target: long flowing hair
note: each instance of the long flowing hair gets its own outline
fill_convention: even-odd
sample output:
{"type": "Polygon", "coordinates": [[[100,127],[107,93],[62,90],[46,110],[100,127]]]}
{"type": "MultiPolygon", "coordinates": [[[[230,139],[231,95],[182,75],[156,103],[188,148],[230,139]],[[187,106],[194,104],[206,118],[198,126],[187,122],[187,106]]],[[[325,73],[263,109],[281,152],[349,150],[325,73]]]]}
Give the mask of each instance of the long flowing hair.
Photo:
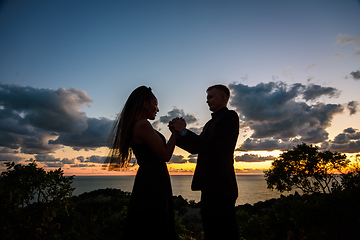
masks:
{"type": "Polygon", "coordinates": [[[108,170],[120,170],[128,167],[132,154],[131,143],[134,124],[141,118],[142,113],[145,102],[150,100],[155,97],[150,88],[145,86],[140,86],[133,91],[128,98],[120,114],[118,115],[113,127],[113,129],[110,135],[109,154],[105,161],[104,166],[108,166],[108,170]]]}

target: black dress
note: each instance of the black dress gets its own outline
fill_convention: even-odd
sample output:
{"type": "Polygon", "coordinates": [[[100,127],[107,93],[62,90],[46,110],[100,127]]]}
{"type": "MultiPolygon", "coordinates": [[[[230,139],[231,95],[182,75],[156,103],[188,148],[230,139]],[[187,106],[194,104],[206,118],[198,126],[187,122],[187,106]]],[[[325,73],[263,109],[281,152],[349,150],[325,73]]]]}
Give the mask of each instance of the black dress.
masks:
{"type": "MultiPolygon", "coordinates": [[[[132,148],[138,163],[139,167],[135,180],[132,193],[128,212],[127,223],[124,230],[123,239],[165,239],[167,240],[178,239],[175,230],[174,210],[173,205],[171,184],[169,174],[165,162],[160,160],[145,143],[138,145],[132,144],[132,148]]],[[[157,132],[160,136],[166,145],[166,141],[164,137],[161,133],[157,132]]]]}

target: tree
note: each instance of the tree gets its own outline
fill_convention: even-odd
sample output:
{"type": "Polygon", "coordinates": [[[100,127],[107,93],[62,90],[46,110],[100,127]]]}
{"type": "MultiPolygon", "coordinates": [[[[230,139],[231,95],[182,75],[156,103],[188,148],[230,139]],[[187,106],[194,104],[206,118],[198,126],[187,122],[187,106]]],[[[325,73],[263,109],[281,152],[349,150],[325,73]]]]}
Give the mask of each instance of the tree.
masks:
{"type": "Polygon", "coordinates": [[[356,156],[356,160],[351,164],[350,164],[347,172],[343,174],[341,174],[341,178],[342,184],[340,190],[345,190],[345,189],[349,190],[353,190],[358,191],[358,190],[360,186],[360,154],[357,154],[356,156]]]}
{"type": "Polygon", "coordinates": [[[34,160],[33,162],[26,166],[12,162],[5,163],[7,170],[1,173],[0,182],[0,195],[3,200],[7,201],[17,207],[19,206],[24,207],[30,205],[31,203],[38,202],[48,203],[52,201],[61,201],[72,196],[73,188],[70,187],[74,177],[67,177],[63,176],[63,170],[60,168],[54,171],[47,172],[42,168],[37,166],[34,160]]]}
{"type": "Polygon", "coordinates": [[[56,237],[56,233],[63,223],[69,222],[69,209],[72,193],[74,189],[71,185],[74,177],[64,177],[61,168],[54,171],[50,171],[46,172],[43,168],[37,166],[34,161],[28,165],[15,164],[14,162],[6,162],[7,170],[1,173],[0,180],[0,235],[5,239],[49,239],[49,235],[56,237]]]}
{"type": "Polygon", "coordinates": [[[320,152],[317,147],[303,143],[286,152],[282,153],[272,164],[269,170],[264,171],[268,189],[275,189],[281,192],[290,191],[294,188],[297,188],[301,190],[305,193],[312,193],[316,192],[331,193],[334,189],[338,189],[341,184],[341,176],[338,174],[342,174],[350,162],[347,158],[345,154],[341,154],[337,152],[326,151],[320,152]]]}

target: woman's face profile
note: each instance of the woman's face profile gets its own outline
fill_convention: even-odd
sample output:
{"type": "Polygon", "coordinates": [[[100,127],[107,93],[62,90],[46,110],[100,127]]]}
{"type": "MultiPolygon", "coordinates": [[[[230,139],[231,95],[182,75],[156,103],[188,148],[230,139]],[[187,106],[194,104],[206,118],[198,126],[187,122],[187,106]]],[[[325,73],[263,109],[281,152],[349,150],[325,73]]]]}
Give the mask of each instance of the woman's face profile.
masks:
{"type": "Polygon", "coordinates": [[[154,120],[156,116],[157,112],[159,112],[157,99],[154,95],[154,97],[149,100],[150,101],[145,102],[145,107],[144,105],[145,110],[146,118],[152,120],[154,120]]]}

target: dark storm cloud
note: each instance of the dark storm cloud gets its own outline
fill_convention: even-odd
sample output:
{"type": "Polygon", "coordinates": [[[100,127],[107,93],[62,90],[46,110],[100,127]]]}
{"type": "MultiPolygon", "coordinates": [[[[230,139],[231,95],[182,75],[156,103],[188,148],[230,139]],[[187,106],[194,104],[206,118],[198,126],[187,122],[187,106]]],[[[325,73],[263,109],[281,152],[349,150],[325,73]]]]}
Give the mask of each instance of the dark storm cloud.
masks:
{"type": "Polygon", "coordinates": [[[265,157],[255,154],[243,154],[245,155],[237,156],[235,157],[235,161],[238,162],[260,162],[271,161],[275,159],[275,157],[271,156],[263,156],[265,157]]]}
{"type": "Polygon", "coordinates": [[[3,153],[11,153],[12,154],[17,153],[19,152],[10,148],[4,147],[0,147],[0,154],[3,153]]]}
{"type": "Polygon", "coordinates": [[[75,159],[73,159],[63,158],[61,161],[62,164],[75,164],[75,159]]]}
{"type": "Polygon", "coordinates": [[[302,143],[302,142],[297,139],[292,140],[282,141],[275,139],[253,139],[249,138],[244,141],[244,142],[240,147],[235,150],[238,151],[264,151],[262,150],[270,151],[277,150],[286,151],[293,148],[295,146],[302,143]]]}
{"type": "Polygon", "coordinates": [[[32,154],[45,154],[52,153],[66,145],[76,149],[91,149],[107,145],[107,137],[113,121],[103,118],[99,119],[93,118],[89,118],[81,110],[93,101],[85,91],[73,88],[68,89],[60,88],[57,90],[47,89],[43,89],[13,85],[0,84],[0,146],[6,147],[19,150],[23,153],[32,154]]]}
{"type": "Polygon", "coordinates": [[[80,157],[69,159],[70,158],[66,158],[60,159],[61,158],[56,158],[52,155],[46,154],[39,154],[35,156],[35,159],[32,159],[32,158],[26,162],[31,162],[34,160],[37,162],[44,164],[48,167],[64,167],[65,164],[68,164],[72,167],[77,167],[96,166],[93,164],[99,163],[103,163],[106,157],[94,155],[90,157],[78,156],[80,157]]]}
{"type": "Polygon", "coordinates": [[[348,110],[350,111],[350,115],[352,115],[356,113],[357,112],[359,103],[356,101],[350,101],[347,105],[348,110]]]}
{"type": "Polygon", "coordinates": [[[198,155],[196,154],[192,154],[188,156],[188,162],[191,163],[197,163],[197,159],[198,155]]]}
{"type": "Polygon", "coordinates": [[[356,80],[359,80],[360,78],[360,71],[355,71],[357,72],[351,72],[352,77],[356,80]]]}
{"type": "Polygon", "coordinates": [[[59,137],[54,141],[49,141],[50,144],[60,144],[71,147],[76,150],[86,149],[84,150],[95,149],[101,147],[107,146],[109,134],[114,121],[103,118],[98,119],[96,118],[87,118],[87,124],[88,126],[86,130],[82,132],[77,134],[65,133],[60,133],[59,137]]]}
{"type": "Polygon", "coordinates": [[[243,150],[286,150],[301,142],[314,143],[319,143],[327,140],[328,136],[326,129],[331,125],[331,121],[336,114],[343,112],[344,108],[341,104],[326,104],[318,102],[318,98],[323,96],[332,97],[336,97],[340,94],[337,89],[313,84],[305,85],[298,83],[291,85],[281,82],[271,82],[269,83],[260,83],[255,86],[249,86],[242,84],[230,84],[229,87],[232,91],[232,96],[230,104],[235,107],[241,118],[243,124],[240,125],[249,127],[253,132],[249,139],[238,149],[243,150]]]}
{"type": "Polygon", "coordinates": [[[99,163],[103,164],[105,161],[106,157],[102,156],[92,155],[91,157],[87,157],[85,161],[87,163],[99,163]]]}
{"type": "Polygon", "coordinates": [[[184,110],[183,109],[179,109],[175,107],[174,108],[174,109],[168,112],[166,116],[161,116],[160,119],[161,122],[166,124],[174,118],[179,117],[183,117],[188,125],[189,124],[196,122],[198,120],[191,114],[185,114],[184,110]]]}
{"type": "Polygon", "coordinates": [[[170,163],[185,163],[188,161],[181,155],[172,155],[171,160],[170,158],[170,163]]]}
{"type": "Polygon", "coordinates": [[[34,160],[38,163],[42,163],[40,164],[43,165],[47,167],[55,168],[59,168],[64,167],[64,164],[60,158],[56,158],[52,155],[46,154],[37,154],[39,155],[35,155],[35,159],[31,158],[25,161],[26,162],[33,162],[34,160]]]}
{"type": "Polygon", "coordinates": [[[348,128],[343,130],[344,133],[347,133],[352,134],[357,132],[357,129],[355,129],[351,127],[348,128]]]}
{"type": "Polygon", "coordinates": [[[355,153],[360,152],[360,133],[358,129],[355,129],[351,127],[350,128],[344,129],[342,133],[338,134],[334,139],[333,141],[328,141],[326,142],[321,145],[321,149],[323,149],[340,152],[347,153],[355,153]]]}
{"type": "Polygon", "coordinates": [[[94,101],[85,93],[87,92],[73,88],[68,89],[60,88],[58,90],[46,89],[40,89],[29,87],[23,87],[15,85],[8,85],[0,84],[0,106],[2,106],[5,113],[7,113],[5,117],[12,117],[19,122],[20,122],[22,126],[27,125],[50,131],[67,132],[80,132],[85,130],[87,126],[85,113],[80,111],[84,106],[84,104],[88,104],[94,101]]]}
{"type": "Polygon", "coordinates": [[[321,145],[321,149],[339,152],[344,153],[356,153],[360,152],[360,140],[356,140],[358,141],[352,141],[348,143],[344,144],[339,144],[326,142],[321,145]]]}
{"type": "Polygon", "coordinates": [[[34,136],[30,137],[24,136],[18,138],[22,139],[21,150],[22,153],[31,154],[42,154],[53,153],[57,150],[63,147],[59,145],[50,145],[49,142],[49,137],[51,137],[51,135],[47,133],[41,132],[42,133],[38,133],[34,136]]]}
{"type": "Polygon", "coordinates": [[[44,154],[40,154],[35,156],[35,160],[38,162],[60,162],[60,158],[56,158],[52,155],[44,154]]]}
{"type": "Polygon", "coordinates": [[[344,130],[343,133],[338,134],[334,139],[332,143],[339,144],[346,144],[350,143],[351,140],[360,140],[360,132],[357,131],[359,130],[352,128],[348,128],[344,130]]]}
{"type": "Polygon", "coordinates": [[[330,97],[338,97],[340,93],[337,89],[330,87],[323,87],[319,85],[311,84],[304,89],[303,96],[305,100],[312,100],[317,98],[321,96],[322,95],[327,95],[330,97]]]}
{"type": "Polygon", "coordinates": [[[0,162],[18,162],[22,160],[24,159],[22,158],[10,153],[0,153],[0,162]]]}

